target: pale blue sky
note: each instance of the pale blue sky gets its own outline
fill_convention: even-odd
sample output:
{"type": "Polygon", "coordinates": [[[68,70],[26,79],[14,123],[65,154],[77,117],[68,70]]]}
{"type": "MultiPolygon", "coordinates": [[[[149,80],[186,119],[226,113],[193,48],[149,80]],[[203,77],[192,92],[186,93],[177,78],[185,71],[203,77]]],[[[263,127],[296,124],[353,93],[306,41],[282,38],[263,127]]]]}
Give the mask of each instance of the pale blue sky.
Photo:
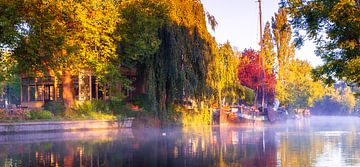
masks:
{"type": "MultiPolygon", "coordinates": [[[[232,45],[237,47],[241,51],[247,48],[259,49],[259,45],[258,45],[260,36],[259,32],[259,28],[258,3],[254,0],[202,0],[205,10],[209,12],[214,15],[218,23],[218,25],[215,32],[209,29],[219,43],[223,43],[227,41],[230,41],[232,45]]],[[[308,60],[314,67],[322,63],[321,59],[314,54],[315,46],[311,41],[306,41],[305,45],[300,50],[296,50],[296,57],[303,60],[308,60]]],[[[278,9],[278,0],[262,0],[263,27],[267,21],[271,22],[271,18],[278,9]]]]}

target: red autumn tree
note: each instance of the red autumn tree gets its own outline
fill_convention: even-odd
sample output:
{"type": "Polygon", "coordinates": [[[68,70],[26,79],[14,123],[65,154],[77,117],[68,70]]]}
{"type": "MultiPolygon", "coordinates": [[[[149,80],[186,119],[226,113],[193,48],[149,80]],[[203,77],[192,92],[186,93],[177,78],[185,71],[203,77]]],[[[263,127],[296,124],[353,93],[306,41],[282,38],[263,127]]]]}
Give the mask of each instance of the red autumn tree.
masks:
{"type": "Polygon", "coordinates": [[[240,82],[240,84],[248,87],[252,89],[256,92],[258,90],[257,94],[258,94],[257,98],[258,102],[260,102],[262,98],[262,85],[264,85],[265,97],[265,99],[267,103],[271,103],[274,101],[275,91],[276,79],[275,75],[273,71],[269,69],[265,69],[264,72],[264,77],[263,75],[262,60],[258,52],[252,49],[246,49],[243,51],[238,71],[238,75],[240,82]]]}

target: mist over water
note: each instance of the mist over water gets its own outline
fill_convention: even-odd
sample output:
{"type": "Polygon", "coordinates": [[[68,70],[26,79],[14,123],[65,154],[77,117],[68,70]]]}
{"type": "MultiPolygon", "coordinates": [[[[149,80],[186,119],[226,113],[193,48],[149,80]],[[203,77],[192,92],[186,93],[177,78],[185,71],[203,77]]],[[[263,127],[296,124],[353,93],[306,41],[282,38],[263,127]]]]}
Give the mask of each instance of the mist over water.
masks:
{"type": "Polygon", "coordinates": [[[347,117],[323,116],[297,120],[290,120],[284,123],[260,125],[254,126],[250,124],[239,126],[210,126],[158,129],[130,129],[75,132],[40,133],[0,135],[0,166],[183,166],[245,166],[249,167],[256,166],[289,166],[293,167],[316,166],[360,166],[360,117],[347,117]]]}

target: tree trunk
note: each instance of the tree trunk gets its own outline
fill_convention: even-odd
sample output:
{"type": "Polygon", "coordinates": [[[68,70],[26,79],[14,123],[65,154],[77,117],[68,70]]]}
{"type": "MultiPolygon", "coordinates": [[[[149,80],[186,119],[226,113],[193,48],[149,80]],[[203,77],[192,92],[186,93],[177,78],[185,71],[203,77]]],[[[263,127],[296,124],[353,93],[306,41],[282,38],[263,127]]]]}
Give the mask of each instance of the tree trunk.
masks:
{"type": "Polygon", "coordinates": [[[74,103],[74,88],[72,76],[70,72],[66,71],[63,76],[62,79],[62,83],[63,91],[62,96],[63,94],[63,100],[66,107],[66,110],[70,109],[70,108],[74,103]]]}
{"type": "Polygon", "coordinates": [[[227,123],[227,121],[226,112],[222,106],[222,95],[220,90],[219,88],[218,97],[219,99],[218,100],[220,112],[220,117],[219,121],[220,119],[219,124],[222,125],[226,125],[227,123]]]}

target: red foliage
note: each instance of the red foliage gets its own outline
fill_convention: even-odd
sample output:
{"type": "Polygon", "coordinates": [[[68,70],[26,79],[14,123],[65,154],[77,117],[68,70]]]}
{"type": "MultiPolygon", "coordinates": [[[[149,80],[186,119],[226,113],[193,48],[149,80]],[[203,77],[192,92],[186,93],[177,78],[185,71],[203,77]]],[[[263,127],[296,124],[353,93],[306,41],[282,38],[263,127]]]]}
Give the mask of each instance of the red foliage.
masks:
{"type": "Polygon", "coordinates": [[[260,56],[259,57],[259,53],[252,49],[245,49],[242,54],[242,60],[240,63],[238,70],[238,75],[241,85],[246,86],[254,90],[255,92],[258,88],[258,100],[262,100],[262,84],[264,84],[265,96],[265,98],[268,103],[272,103],[274,99],[275,92],[276,78],[274,73],[270,70],[265,70],[264,73],[264,77],[262,77],[262,60],[260,56]]]}

